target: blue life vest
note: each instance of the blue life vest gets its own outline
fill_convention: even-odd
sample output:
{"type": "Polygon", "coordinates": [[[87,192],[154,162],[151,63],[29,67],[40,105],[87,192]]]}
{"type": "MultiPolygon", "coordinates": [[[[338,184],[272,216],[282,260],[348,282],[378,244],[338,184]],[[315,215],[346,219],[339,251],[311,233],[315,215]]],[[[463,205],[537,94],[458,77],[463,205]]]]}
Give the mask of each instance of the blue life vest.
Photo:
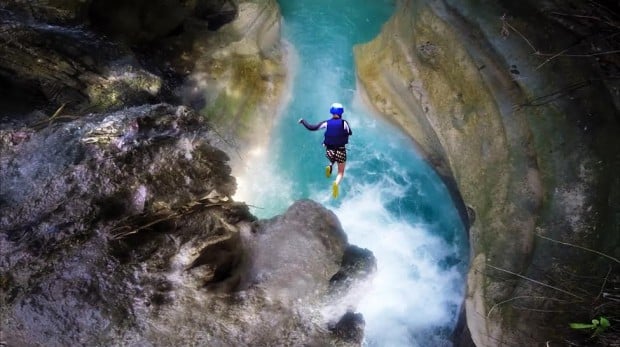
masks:
{"type": "Polygon", "coordinates": [[[326,130],[324,136],[325,136],[324,143],[327,146],[338,147],[346,145],[348,142],[349,133],[345,128],[345,120],[337,118],[333,118],[326,121],[327,125],[326,130]]]}

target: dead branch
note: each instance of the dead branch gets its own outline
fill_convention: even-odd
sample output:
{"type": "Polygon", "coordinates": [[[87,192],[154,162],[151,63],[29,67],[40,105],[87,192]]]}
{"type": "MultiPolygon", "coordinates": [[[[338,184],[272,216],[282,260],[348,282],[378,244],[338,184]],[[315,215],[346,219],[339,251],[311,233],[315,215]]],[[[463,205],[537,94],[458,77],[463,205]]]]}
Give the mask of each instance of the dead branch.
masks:
{"type": "Polygon", "coordinates": [[[609,266],[609,269],[606,275],[600,290],[598,295],[597,296],[595,300],[595,302],[599,300],[599,299],[603,293],[604,289],[606,285],[610,274],[612,270],[612,268],[613,267],[609,266]]]}
{"type": "Polygon", "coordinates": [[[222,141],[233,149],[234,149],[239,159],[243,161],[244,159],[239,150],[239,146],[234,141],[232,142],[227,139],[219,132],[215,129],[216,128],[212,126],[210,130],[214,132],[222,141]]]}
{"type": "Polygon", "coordinates": [[[139,224],[136,226],[130,226],[133,224],[137,224],[139,219],[144,219],[149,217],[146,213],[123,220],[125,224],[115,228],[111,231],[112,235],[111,240],[118,240],[145,230],[159,223],[176,219],[182,216],[188,215],[211,207],[220,206],[233,203],[228,199],[217,202],[209,202],[207,197],[202,199],[197,201],[192,201],[179,208],[175,211],[170,211],[166,214],[161,212],[158,214],[163,216],[150,221],[145,224],[139,224]]]}
{"type": "Polygon", "coordinates": [[[554,298],[539,296],[517,296],[497,303],[491,307],[487,314],[487,318],[489,318],[493,310],[497,307],[506,303],[519,299],[536,299],[549,300],[562,302],[566,302],[566,300],[565,300],[554,298]]]}
{"type": "Polygon", "coordinates": [[[563,293],[581,300],[583,301],[585,299],[582,297],[577,295],[557,287],[541,282],[520,274],[488,264],[485,265],[496,270],[510,274],[526,280],[537,284],[563,293]]]}
{"type": "Polygon", "coordinates": [[[554,12],[550,12],[550,14],[558,16],[570,17],[583,19],[587,19],[603,23],[613,28],[620,29],[620,25],[617,23],[606,17],[603,18],[595,16],[583,15],[564,13],[553,11],[554,12]]]}
{"type": "Polygon", "coordinates": [[[619,264],[620,264],[620,260],[619,260],[604,253],[585,247],[577,245],[552,239],[542,235],[535,233],[535,235],[539,237],[547,240],[552,242],[568,246],[584,250],[590,252],[594,253],[601,256],[611,260],[619,264]]]}
{"type": "MultiPolygon", "coordinates": [[[[544,61],[534,69],[537,70],[554,59],[560,56],[567,57],[579,57],[581,58],[620,53],[620,50],[611,50],[602,52],[578,54],[566,54],[573,46],[565,48],[555,53],[543,53],[522,33],[507,21],[506,14],[503,14],[500,18],[502,25],[501,33],[503,37],[508,37],[510,32],[513,31],[525,41],[532,50],[534,55],[541,56],[548,56],[549,58],[544,61]]],[[[557,12],[552,12],[552,14],[564,16],[569,16],[586,19],[592,19],[606,24],[615,29],[620,29],[620,27],[616,23],[609,20],[602,20],[601,18],[590,16],[577,15],[565,14],[557,12]]]]}
{"type": "Polygon", "coordinates": [[[530,106],[535,107],[544,105],[565,95],[573,91],[583,88],[592,84],[592,80],[585,80],[583,81],[576,82],[545,95],[537,97],[522,104],[513,106],[515,109],[519,109],[523,107],[530,106]]]}
{"type": "Polygon", "coordinates": [[[502,22],[502,33],[507,37],[510,31],[506,29],[506,27],[510,28],[512,30],[520,36],[532,49],[535,53],[539,52],[533,44],[519,31],[515,28],[509,23],[508,22],[506,18],[506,14],[505,15],[504,13],[500,19],[502,22]]]}
{"type": "Polygon", "coordinates": [[[37,128],[43,125],[47,126],[51,125],[54,121],[60,118],[72,117],[70,116],[60,116],[61,112],[63,111],[66,106],[66,103],[63,103],[54,113],[53,115],[46,119],[37,122],[32,125],[33,128],[37,128]]]}
{"type": "Polygon", "coordinates": [[[113,229],[112,232],[115,235],[110,239],[116,240],[124,238],[130,235],[135,234],[152,226],[158,223],[176,218],[179,214],[173,213],[173,214],[166,216],[162,218],[159,218],[150,222],[132,229],[128,226],[123,226],[113,229]],[[130,229],[129,231],[119,231],[121,230],[125,230],[130,229]]]}

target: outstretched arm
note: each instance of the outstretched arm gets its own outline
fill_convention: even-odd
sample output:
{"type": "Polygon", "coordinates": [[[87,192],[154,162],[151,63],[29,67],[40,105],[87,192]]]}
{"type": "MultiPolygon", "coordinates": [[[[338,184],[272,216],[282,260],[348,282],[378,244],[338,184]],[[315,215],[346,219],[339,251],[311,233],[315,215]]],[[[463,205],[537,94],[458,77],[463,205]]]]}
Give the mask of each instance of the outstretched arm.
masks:
{"type": "Polygon", "coordinates": [[[352,131],[347,121],[345,119],[344,123],[344,127],[347,132],[349,136],[352,135],[352,131]]]}
{"type": "Polygon", "coordinates": [[[325,122],[325,121],[319,123],[314,125],[309,123],[302,118],[300,119],[299,119],[298,123],[300,123],[305,126],[308,130],[314,131],[322,128],[325,122]]]}

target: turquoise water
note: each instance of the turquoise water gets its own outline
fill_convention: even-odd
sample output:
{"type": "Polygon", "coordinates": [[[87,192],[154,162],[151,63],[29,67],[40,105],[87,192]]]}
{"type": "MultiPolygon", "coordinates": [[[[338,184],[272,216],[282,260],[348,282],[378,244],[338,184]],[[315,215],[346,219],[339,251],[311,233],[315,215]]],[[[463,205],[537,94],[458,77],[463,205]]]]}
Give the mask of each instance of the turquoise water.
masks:
{"type": "Polygon", "coordinates": [[[363,313],[366,323],[366,346],[449,346],[448,335],[455,323],[464,293],[464,278],[467,265],[467,245],[464,229],[446,188],[435,173],[418,156],[410,139],[367,109],[357,96],[352,47],[375,37],[394,10],[394,1],[324,0],[279,0],[284,19],[283,36],[290,45],[288,49],[293,75],[290,100],[275,128],[268,148],[254,153],[259,158],[239,179],[239,192],[236,199],[245,201],[254,206],[253,212],[260,217],[267,218],[283,212],[295,199],[308,198],[321,202],[337,214],[351,243],[372,250],[378,261],[378,271],[370,286],[364,290],[357,310],[363,313]],[[341,102],[345,107],[344,118],[348,120],[353,130],[349,146],[347,168],[338,200],[331,199],[331,183],[334,178],[326,179],[323,171],[326,164],[322,143],[322,131],[310,132],[296,122],[301,117],[314,124],[329,117],[329,107],[332,102],[341,102]]]}

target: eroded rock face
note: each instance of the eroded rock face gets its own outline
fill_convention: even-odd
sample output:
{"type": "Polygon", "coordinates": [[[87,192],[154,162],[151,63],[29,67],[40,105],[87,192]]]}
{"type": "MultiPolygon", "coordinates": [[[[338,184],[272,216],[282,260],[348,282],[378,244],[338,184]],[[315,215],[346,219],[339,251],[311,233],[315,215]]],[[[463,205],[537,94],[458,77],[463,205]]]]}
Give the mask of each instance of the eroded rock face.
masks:
{"type": "Polygon", "coordinates": [[[615,254],[619,251],[618,228],[620,182],[617,177],[620,149],[618,108],[620,97],[614,72],[620,64],[616,56],[581,58],[533,54],[533,48],[547,52],[588,53],[603,52],[613,47],[599,35],[583,37],[602,29],[595,23],[575,22],[578,15],[593,15],[597,8],[571,7],[562,2],[480,4],[474,1],[426,1],[409,0],[399,2],[399,9],[376,40],[356,48],[355,52],[360,82],[370,103],[409,133],[439,172],[455,183],[470,215],[471,258],[466,305],[468,325],[475,343],[480,346],[541,344],[547,341],[561,341],[569,335],[567,323],[577,315],[588,321],[592,318],[587,304],[596,298],[608,270],[609,261],[572,247],[555,243],[548,238],[615,254]],[[587,274],[598,278],[591,287],[574,279],[587,274]],[[568,7],[575,16],[554,16],[549,13],[565,13],[568,7]],[[519,276],[561,288],[562,292],[519,276]],[[579,302],[584,305],[564,304],[556,299],[579,302]],[[540,309],[567,313],[544,314],[540,309]]]}
{"type": "Polygon", "coordinates": [[[179,92],[183,103],[193,107],[209,117],[215,123],[231,149],[248,148],[265,145],[274,121],[280,111],[288,81],[284,58],[285,53],[280,42],[281,20],[278,3],[274,0],[262,0],[260,1],[238,1],[237,6],[237,17],[213,33],[197,33],[194,46],[188,52],[187,59],[193,63],[188,69],[187,78],[179,92]]]}
{"type": "MultiPolygon", "coordinates": [[[[256,221],[244,204],[231,201],[236,184],[226,163],[229,157],[209,143],[213,135],[202,117],[188,108],[160,104],[133,108],[109,114],[91,114],[66,123],[53,123],[39,132],[25,128],[1,131],[0,244],[3,256],[0,260],[0,287],[3,300],[0,315],[3,326],[3,341],[9,345],[119,345],[178,345],[197,344],[210,346],[300,344],[332,345],[342,338],[328,331],[326,326],[346,313],[326,315],[325,309],[347,293],[330,291],[330,278],[337,273],[350,271],[342,257],[349,245],[335,215],[312,201],[297,202],[283,215],[267,221],[256,221]]],[[[372,273],[375,260],[366,254],[367,266],[351,273],[372,273]]]]}
{"type": "Polygon", "coordinates": [[[242,152],[246,148],[265,142],[274,117],[282,100],[286,77],[280,44],[280,17],[278,5],[274,0],[250,1],[209,0],[195,1],[61,1],[10,1],[0,4],[0,43],[0,116],[32,118],[32,110],[42,110],[49,116],[61,108],[60,116],[77,115],[95,111],[106,111],[149,103],[168,102],[188,105],[207,117],[222,136],[222,145],[229,153],[242,152]]]}

